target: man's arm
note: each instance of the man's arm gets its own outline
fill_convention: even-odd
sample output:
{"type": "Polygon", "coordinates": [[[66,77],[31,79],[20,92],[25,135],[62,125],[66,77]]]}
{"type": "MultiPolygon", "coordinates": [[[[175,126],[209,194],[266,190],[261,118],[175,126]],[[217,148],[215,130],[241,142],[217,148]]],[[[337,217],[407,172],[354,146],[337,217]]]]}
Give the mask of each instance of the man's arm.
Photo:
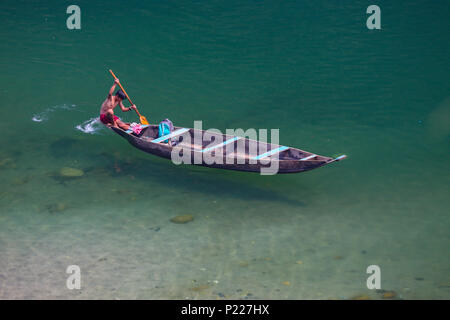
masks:
{"type": "Polygon", "coordinates": [[[112,96],[112,94],[113,94],[117,84],[119,83],[119,79],[115,79],[114,83],[109,92],[108,96],[112,96]]]}
{"type": "Polygon", "coordinates": [[[127,106],[126,108],[121,100],[119,103],[119,105],[120,107],[123,112],[125,112],[129,111],[133,109],[136,109],[136,106],[134,105],[131,106],[127,108],[127,106]]]}

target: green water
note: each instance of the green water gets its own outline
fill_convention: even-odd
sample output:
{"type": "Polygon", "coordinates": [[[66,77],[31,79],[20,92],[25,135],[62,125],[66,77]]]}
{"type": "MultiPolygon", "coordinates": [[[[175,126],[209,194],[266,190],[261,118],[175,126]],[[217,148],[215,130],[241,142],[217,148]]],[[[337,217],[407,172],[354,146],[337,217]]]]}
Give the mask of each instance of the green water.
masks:
{"type": "MultiPolygon", "coordinates": [[[[80,1],[82,30],[67,30],[66,23],[68,2],[54,1],[39,4],[26,1],[2,1],[0,8],[1,69],[0,80],[0,124],[2,128],[0,158],[0,299],[63,299],[348,299],[360,294],[380,300],[383,294],[366,288],[367,266],[380,265],[382,290],[395,290],[398,299],[450,299],[449,213],[450,43],[448,36],[450,9],[447,1],[376,1],[382,12],[382,30],[367,30],[366,23],[368,1],[112,1],[106,2],[80,1]],[[280,143],[324,155],[347,154],[349,159],[302,174],[271,176],[183,166],[141,152],[99,125],[91,135],[75,128],[98,116],[99,107],[112,83],[108,68],[114,70],[143,115],[153,123],[169,117],[177,126],[193,127],[193,120],[202,120],[204,128],[280,128],[280,143]],[[81,267],[81,290],[66,289],[66,267],[75,264],[81,267]],[[57,176],[63,166],[84,170],[84,177],[65,181],[57,176]],[[190,213],[195,219],[188,224],[173,224],[171,217],[190,213]]],[[[137,121],[135,114],[116,112],[127,121],[137,121]]]]}

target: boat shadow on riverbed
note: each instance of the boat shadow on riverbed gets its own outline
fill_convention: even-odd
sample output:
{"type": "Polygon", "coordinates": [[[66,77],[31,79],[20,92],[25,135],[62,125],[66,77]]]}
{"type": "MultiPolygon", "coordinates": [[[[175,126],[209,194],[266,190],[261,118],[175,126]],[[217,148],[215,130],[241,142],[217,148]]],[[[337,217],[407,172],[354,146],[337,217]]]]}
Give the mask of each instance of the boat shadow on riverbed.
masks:
{"type": "Polygon", "coordinates": [[[245,199],[251,201],[259,201],[282,202],[289,205],[306,207],[306,202],[296,199],[289,198],[276,190],[277,186],[267,186],[273,182],[280,183],[289,177],[273,177],[263,176],[253,173],[232,172],[223,170],[200,167],[192,165],[184,165],[176,166],[167,161],[156,158],[150,159],[136,158],[130,155],[122,156],[115,153],[103,152],[98,156],[103,158],[101,162],[105,164],[106,168],[92,167],[86,169],[87,173],[95,174],[99,169],[104,172],[108,172],[111,177],[119,177],[128,176],[133,178],[136,184],[146,184],[146,181],[151,181],[161,186],[161,189],[170,188],[181,194],[186,193],[201,193],[211,195],[218,195],[221,199],[228,198],[245,199]]]}
{"type": "MultiPolygon", "coordinates": [[[[161,186],[161,190],[168,188],[182,194],[193,193],[216,195],[222,199],[228,198],[243,199],[250,201],[281,202],[286,205],[305,207],[306,203],[299,198],[304,199],[309,197],[299,194],[297,200],[284,195],[284,191],[293,180],[289,175],[263,176],[256,173],[239,172],[208,168],[192,165],[175,165],[169,161],[153,156],[146,155],[136,150],[129,150],[123,153],[122,148],[113,150],[108,147],[98,147],[95,142],[82,139],[64,137],[52,142],[49,146],[49,154],[54,158],[78,159],[80,165],[85,162],[85,168],[80,167],[86,174],[85,179],[91,179],[102,180],[110,178],[127,178],[133,179],[133,185],[156,185],[161,186]]],[[[143,193],[149,193],[147,188],[139,188],[143,193]]],[[[297,193],[308,192],[308,188],[297,193]]]]}

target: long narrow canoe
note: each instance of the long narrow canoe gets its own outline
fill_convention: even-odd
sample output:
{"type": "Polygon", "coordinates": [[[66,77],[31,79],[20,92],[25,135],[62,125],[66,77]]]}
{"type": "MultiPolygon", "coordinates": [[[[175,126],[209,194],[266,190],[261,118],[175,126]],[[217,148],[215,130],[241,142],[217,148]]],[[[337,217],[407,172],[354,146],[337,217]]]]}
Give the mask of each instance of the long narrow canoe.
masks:
{"type": "Polygon", "coordinates": [[[171,134],[158,138],[158,125],[148,125],[137,135],[130,130],[126,131],[115,127],[110,128],[124,138],[135,147],[146,152],[163,158],[172,159],[173,152],[182,149],[182,154],[190,153],[191,164],[199,165],[208,167],[251,172],[260,172],[271,167],[277,167],[277,173],[296,173],[311,170],[333,162],[345,159],[345,155],[335,158],[326,157],[295,148],[256,141],[251,139],[189,128],[175,127],[171,134]],[[208,161],[206,155],[219,157],[223,161],[208,161]],[[168,139],[172,141],[172,145],[167,144],[168,139]],[[196,137],[202,137],[196,142],[196,137]],[[196,162],[192,159],[201,159],[196,162]]]}

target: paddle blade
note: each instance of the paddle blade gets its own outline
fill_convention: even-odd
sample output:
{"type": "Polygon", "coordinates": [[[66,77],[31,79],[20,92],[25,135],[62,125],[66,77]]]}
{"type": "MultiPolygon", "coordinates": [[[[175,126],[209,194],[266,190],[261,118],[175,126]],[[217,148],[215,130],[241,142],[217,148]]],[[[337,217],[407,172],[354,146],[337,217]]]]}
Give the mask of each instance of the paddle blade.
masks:
{"type": "Polygon", "coordinates": [[[145,125],[149,125],[149,123],[145,117],[144,116],[140,116],[140,120],[141,124],[145,125]]]}

